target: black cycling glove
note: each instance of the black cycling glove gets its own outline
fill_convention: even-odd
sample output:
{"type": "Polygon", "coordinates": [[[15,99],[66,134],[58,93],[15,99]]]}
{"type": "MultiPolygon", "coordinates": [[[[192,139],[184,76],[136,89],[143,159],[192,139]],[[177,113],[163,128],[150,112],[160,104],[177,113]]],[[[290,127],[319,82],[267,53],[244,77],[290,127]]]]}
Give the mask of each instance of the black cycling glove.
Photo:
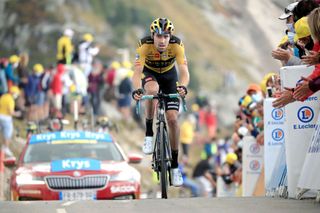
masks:
{"type": "Polygon", "coordinates": [[[181,86],[177,86],[177,88],[180,88],[184,90],[186,96],[188,92],[188,91],[186,87],[182,85],[181,86]]]}
{"type": "Polygon", "coordinates": [[[133,91],[132,94],[132,98],[135,99],[134,96],[136,94],[140,95],[143,94],[144,94],[144,90],[141,88],[138,89],[133,91]]]}

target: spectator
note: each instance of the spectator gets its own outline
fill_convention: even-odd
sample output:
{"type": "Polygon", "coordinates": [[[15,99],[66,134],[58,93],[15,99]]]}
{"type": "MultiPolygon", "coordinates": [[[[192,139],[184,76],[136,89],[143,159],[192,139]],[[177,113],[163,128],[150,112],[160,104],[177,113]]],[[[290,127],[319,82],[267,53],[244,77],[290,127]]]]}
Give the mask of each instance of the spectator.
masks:
{"type": "Polygon", "coordinates": [[[104,96],[105,101],[110,102],[116,99],[115,96],[115,89],[116,87],[114,81],[116,74],[117,70],[121,67],[121,64],[117,61],[113,61],[110,66],[110,68],[107,72],[106,75],[105,80],[107,84],[106,90],[104,96]]]}
{"type": "Polygon", "coordinates": [[[317,60],[319,61],[319,56],[318,58],[320,48],[319,44],[320,36],[319,26],[320,16],[320,8],[316,8],[309,16],[308,23],[310,27],[310,31],[312,36],[315,41],[315,46],[314,50],[311,54],[313,55],[305,58],[305,62],[306,61],[311,64],[316,64],[315,68],[311,75],[307,77],[302,77],[302,80],[296,88],[294,88],[294,92],[289,88],[282,91],[281,95],[278,99],[273,102],[273,106],[279,108],[277,107],[282,107],[296,100],[304,101],[308,97],[320,89],[319,84],[320,69],[317,60]]]}
{"type": "MultiPolygon", "coordinates": [[[[309,82],[311,82],[315,79],[320,76],[320,70],[317,64],[314,71],[307,78],[303,77],[301,82],[299,84],[295,89],[291,88],[285,88],[285,90],[280,93],[280,97],[276,99],[273,103],[273,107],[279,108],[283,107],[288,104],[294,102],[297,98],[297,100],[304,101],[308,97],[314,93],[309,88],[309,82]],[[294,93],[291,91],[296,90],[294,93]]],[[[319,20],[318,15],[319,12],[317,8],[315,11],[310,14],[311,21],[312,23],[309,22],[310,26],[312,26],[313,34],[315,38],[315,44],[313,49],[312,56],[308,57],[305,57],[306,61],[309,59],[313,61],[312,57],[313,58],[317,58],[318,53],[315,53],[320,51],[319,41],[314,30],[318,27],[317,24],[319,20]]],[[[310,40],[312,40],[310,35],[311,35],[310,29],[308,26],[306,16],[297,21],[296,25],[301,26],[301,32],[299,37],[297,38],[301,39],[301,44],[306,46],[306,43],[310,40]]]]}
{"type": "Polygon", "coordinates": [[[241,181],[241,177],[239,173],[235,173],[237,172],[237,170],[241,169],[241,166],[239,162],[238,161],[238,156],[234,153],[228,153],[226,157],[225,161],[222,165],[221,171],[217,172],[218,175],[221,176],[224,181],[225,184],[230,184],[234,182],[236,182],[240,183],[241,181]]]}
{"type": "MultiPolygon", "coordinates": [[[[302,45],[297,42],[297,37],[294,38],[296,38],[294,42],[296,43],[294,46],[293,51],[286,47],[286,45],[281,45],[280,47],[282,48],[276,48],[278,49],[272,51],[272,56],[276,59],[281,60],[283,65],[287,66],[298,65],[302,64],[301,58],[305,55],[305,49],[309,50],[308,51],[312,49],[313,43],[310,43],[302,45]]],[[[305,27],[306,25],[302,22],[297,26],[296,27],[296,22],[297,22],[302,18],[306,16],[314,9],[318,7],[318,4],[313,0],[301,0],[301,1],[294,3],[290,4],[285,10],[289,13],[286,13],[291,15],[287,20],[290,19],[290,21],[287,26],[289,31],[293,32],[291,22],[292,24],[291,16],[293,17],[294,29],[295,32],[299,31],[298,27],[300,27],[305,33],[305,27]]],[[[283,13],[283,17],[287,16],[283,13]]],[[[300,29],[300,33],[301,35],[301,31],[300,29]]]]}
{"type": "Polygon", "coordinates": [[[62,37],[60,37],[57,43],[57,63],[66,64],[70,64],[72,59],[73,46],[72,43],[72,38],[74,34],[74,31],[68,28],[66,29],[65,29],[62,37]]]}
{"type": "MultiPolygon", "coordinates": [[[[77,103],[79,107],[79,113],[81,114],[85,114],[86,112],[87,107],[89,103],[88,90],[88,79],[83,72],[78,66],[74,65],[70,65],[66,67],[68,71],[66,73],[63,77],[64,88],[63,90],[64,96],[63,100],[65,100],[65,98],[69,98],[66,102],[70,103],[70,112],[73,112],[74,107],[70,101],[72,101],[69,99],[75,98],[77,99],[77,103]],[[75,91],[73,91],[73,96],[70,97],[69,93],[70,89],[70,87],[73,83],[75,91]]],[[[101,69],[100,67],[97,69],[101,69]]]]}
{"type": "Polygon", "coordinates": [[[133,90],[132,82],[131,79],[133,72],[131,69],[132,66],[130,62],[123,62],[123,69],[119,69],[116,76],[118,76],[121,80],[119,81],[117,97],[118,99],[118,106],[119,110],[122,114],[125,119],[131,119],[131,109],[130,111],[131,103],[131,94],[133,90]]]}
{"type": "Polygon", "coordinates": [[[4,142],[2,146],[2,149],[7,157],[14,157],[12,152],[9,147],[9,145],[11,141],[13,133],[13,121],[12,116],[17,116],[21,115],[19,113],[14,111],[15,107],[15,100],[19,95],[19,88],[16,86],[11,86],[8,93],[4,94],[0,97],[0,121],[1,131],[4,138],[4,142]]]}
{"type": "Polygon", "coordinates": [[[216,181],[214,178],[213,174],[215,174],[215,160],[213,155],[209,155],[207,159],[198,162],[193,172],[193,177],[197,183],[201,186],[201,196],[208,197],[212,197],[214,194],[216,187],[216,181]]]}
{"type": "Polygon", "coordinates": [[[44,119],[47,119],[49,115],[50,105],[51,96],[52,96],[50,89],[50,85],[53,78],[54,73],[54,69],[55,70],[53,66],[48,67],[50,68],[45,69],[44,73],[42,74],[41,79],[40,86],[42,91],[44,92],[45,100],[43,108],[44,115],[44,119]]]}
{"type": "Polygon", "coordinates": [[[28,82],[28,71],[27,67],[29,62],[29,57],[27,53],[23,53],[21,54],[20,55],[20,60],[19,64],[17,68],[17,72],[19,80],[19,84],[20,94],[17,100],[17,108],[24,112],[25,110],[25,96],[24,92],[26,88],[26,86],[28,82]]]}
{"type": "Polygon", "coordinates": [[[8,92],[7,77],[6,79],[5,69],[8,63],[8,62],[6,58],[1,58],[0,65],[0,97],[3,93],[4,94],[8,92]]]}
{"type": "Polygon", "coordinates": [[[287,28],[286,33],[288,40],[289,43],[294,44],[294,37],[295,33],[294,24],[294,19],[293,12],[292,12],[296,6],[297,6],[298,2],[295,2],[290,4],[284,9],[284,13],[278,18],[281,20],[286,20],[286,22],[287,28]]]}
{"type": "Polygon", "coordinates": [[[191,114],[190,114],[186,116],[181,125],[180,135],[180,139],[182,147],[183,154],[185,157],[189,157],[189,152],[191,143],[192,143],[194,138],[196,121],[194,116],[191,114]]]}
{"type": "Polygon", "coordinates": [[[179,163],[179,168],[182,174],[183,182],[183,187],[189,189],[191,192],[191,196],[194,197],[199,197],[201,192],[201,190],[199,184],[197,183],[192,179],[188,177],[185,167],[188,166],[188,157],[184,156],[181,158],[183,159],[181,163],[179,163]]]}
{"type": "Polygon", "coordinates": [[[294,17],[294,23],[303,17],[308,16],[314,9],[319,7],[318,3],[315,2],[315,0],[300,0],[296,6],[293,10],[292,12],[294,17]]]}
{"type": "Polygon", "coordinates": [[[79,60],[80,65],[84,72],[86,76],[89,76],[92,70],[92,65],[94,55],[95,56],[99,53],[99,49],[96,45],[95,47],[93,41],[94,40],[93,36],[91,34],[87,33],[83,35],[83,39],[78,46],[78,50],[79,60]]]}
{"type": "Polygon", "coordinates": [[[56,117],[62,117],[61,111],[62,107],[62,89],[63,87],[62,76],[64,73],[64,67],[62,64],[58,64],[56,71],[54,75],[50,86],[52,94],[52,97],[53,107],[51,110],[51,116],[56,117]]]}
{"type": "Polygon", "coordinates": [[[20,59],[17,55],[14,55],[10,56],[8,65],[7,66],[5,69],[5,72],[7,80],[8,89],[10,89],[10,87],[14,85],[18,85],[19,84],[19,80],[17,76],[14,75],[14,70],[18,67],[20,59]]]}
{"type": "Polygon", "coordinates": [[[93,69],[88,78],[89,85],[88,88],[88,92],[90,96],[91,104],[93,108],[94,115],[99,115],[100,111],[99,107],[100,107],[101,100],[100,99],[100,88],[103,81],[102,70],[102,64],[100,63],[95,63],[93,69]]]}
{"type": "Polygon", "coordinates": [[[260,83],[260,87],[262,92],[263,97],[266,98],[270,98],[275,97],[276,92],[280,92],[280,86],[281,88],[280,81],[280,76],[275,73],[271,72],[267,74],[266,74],[263,79],[260,83]]]}
{"type": "Polygon", "coordinates": [[[35,64],[33,68],[33,72],[28,78],[28,84],[27,82],[25,93],[27,98],[26,103],[28,107],[28,113],[27,117],[28,121],[38,121],[42,119],[43,114],[43,110],[44,99],[45,99],[43,91],[41,91],[41,77],[44,70],[43,66],[40,64],[35,64]]]}
{"type": "Polygon", "coordinates": [[[229,152],[231,153],[228,153],[225,159],[225,161],[222,165],[221,168],[217,169],[217,175],[222,178],[222,185],[218,185],[224,189],[220,191],[219,195],[220,197],[229,196],[234,196],[236,192],[236,185],[240,185],[242,181],[242,177],[241,166],[238,160],[237,154],[229,152]]]}
{"type": "MultiPolygon", "coordinates": [[[[61,111],[63,116],[64,116],[70,111],[68,108],[68,104],[70,107],[70,87],[75,84],[75,80],[77,75],[76,72],[75,73],[76,69],[72,69],[73,67],[69,65],[67,66],[65,66],[65,68],[64,72],[61,77],[62,83],[62,106],[61,111]],[[73,80],[70,78],[73,77],[73,80]]],[[[79,85],[75,85],[76,92],[78,92],[78,88],[79,89],[81,88],[77,86],[79,85]]],[[[82,74],[84,73],[82,71],[78,69],[77,71],[79,71],[77,73],[82,74]]],[[[85,91],[86,93],[87,91],[87,85],[84,85],[85,91]]],[[[86,78],[86,82],[87,84],[87,80],[86,78]]]]}

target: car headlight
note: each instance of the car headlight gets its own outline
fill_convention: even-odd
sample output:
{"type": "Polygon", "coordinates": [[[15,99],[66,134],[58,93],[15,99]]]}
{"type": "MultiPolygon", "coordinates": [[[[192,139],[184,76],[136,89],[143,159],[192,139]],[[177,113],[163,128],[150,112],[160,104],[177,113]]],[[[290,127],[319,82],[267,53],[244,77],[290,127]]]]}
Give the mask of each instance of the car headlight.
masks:
{"type": "Polygon", "coordinates": [[[34,185],[44,184],[45,183],[42,177],[35,177],[28,173],[23,173],[16,176],[16,183],[19,185],[33,184],[34,185]]]}
{"type": "Polygon", "coordinates": [[[124,171],[121,172],[114,175],[111,175],[110,180],[111,181],[133,181],[131,182],[135,181],[134,177],[131,173],[124,171]]]}

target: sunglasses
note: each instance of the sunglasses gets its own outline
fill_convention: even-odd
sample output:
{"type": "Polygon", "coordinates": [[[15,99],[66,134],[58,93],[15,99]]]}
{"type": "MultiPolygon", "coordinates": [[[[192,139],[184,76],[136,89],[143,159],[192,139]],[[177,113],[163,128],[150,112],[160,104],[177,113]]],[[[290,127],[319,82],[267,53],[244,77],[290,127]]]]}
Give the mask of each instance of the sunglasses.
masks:
{"type": "Polygon", "coordinates": [[[284,10],[285,13],[291,13],[292,11],[286,8],[284,10]]]}

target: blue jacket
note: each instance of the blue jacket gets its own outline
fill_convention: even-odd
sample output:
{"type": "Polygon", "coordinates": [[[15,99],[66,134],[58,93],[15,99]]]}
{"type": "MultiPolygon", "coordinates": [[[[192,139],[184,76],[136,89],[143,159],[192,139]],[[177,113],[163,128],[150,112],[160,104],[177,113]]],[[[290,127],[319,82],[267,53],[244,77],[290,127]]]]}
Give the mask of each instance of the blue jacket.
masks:
{"type": "Polygon", "coordinates": [[[34,74],[30,75],[29,74],[28,81],[25,91],[26,96],[32,97],[39,93],[40,92],[40,88],[41,76],[38,76],[34,74]]]}
{"type": "Polygon", "coordinates": [[[19,81],[18,76],[17,78],[14,74],[14,70],[13,67],[11,63],[10,62],[6,68],[5,67],[5,72],[7,80],[9,80],[13,81],[14,84],[18,85],[19,81]]]}

